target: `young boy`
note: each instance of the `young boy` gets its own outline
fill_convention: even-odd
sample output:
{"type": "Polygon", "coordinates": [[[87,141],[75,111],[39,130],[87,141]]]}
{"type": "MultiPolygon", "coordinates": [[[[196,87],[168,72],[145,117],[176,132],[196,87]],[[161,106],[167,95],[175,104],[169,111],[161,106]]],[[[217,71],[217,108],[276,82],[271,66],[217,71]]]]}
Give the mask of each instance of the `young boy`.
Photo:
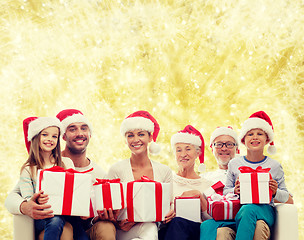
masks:
{"type": "Polygon", "coordinates": [[[276,151],[273,141],[274,137],[273,127],[269,117],[265,112],[260,111],[251,115],[244,123],[241,130],[240,137],[241,142],[246,146],[247,150],[246,156],[240,156],[230,161],[228,167],[227,181],[224,190],[224,194],[231,192],[238,194],[240,193],[240,184],[238,179],[240,172],[238,167],[247,166],[256,169],[259,165],[263,168],[270,168],[270,172],[273,178],[269,181],[269,186],[273,193],[271,203],[269,204],[247,204],[243,205],[237,214],[235,219],[236,227],[236,240],[253,239],[257,220],[262,220],[266,222],[270,229],[273,225],[275,220],[275,212],[273,206],[274,199],[283,203],[287,202],[289,198],[289,194],[285,184],[283,168],[280,163],[263,154],[264,148],[269,143],[268,152],[273,155],[276,151]]]}

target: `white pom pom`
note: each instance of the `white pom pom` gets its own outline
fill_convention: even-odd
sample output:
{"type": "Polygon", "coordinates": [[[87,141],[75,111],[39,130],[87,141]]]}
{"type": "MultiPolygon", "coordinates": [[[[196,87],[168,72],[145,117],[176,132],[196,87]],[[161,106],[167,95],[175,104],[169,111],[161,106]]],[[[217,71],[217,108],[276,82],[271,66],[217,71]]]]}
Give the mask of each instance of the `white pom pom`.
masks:
{"type": "Polygon", "coordinates": [[[159,145],[153,141],[153,143],[152,141],[149,147],[149,152],[154,155],[156,155],[160,153],[161,149],[160,145],[159,145]]]}
{"type": "Polygon", "coordinates": [[[273,145],[269,145],[268,149],[267,150],[268,153],[271,154],[271,155],[276,153],[276,147],[273,145]]]}
{"type": "Polygon", "coordinates": [[[205,170],[205,164],[203,163],[201,163],[198,168],[199,173],[200,172],[204,172],[205,170]]]}

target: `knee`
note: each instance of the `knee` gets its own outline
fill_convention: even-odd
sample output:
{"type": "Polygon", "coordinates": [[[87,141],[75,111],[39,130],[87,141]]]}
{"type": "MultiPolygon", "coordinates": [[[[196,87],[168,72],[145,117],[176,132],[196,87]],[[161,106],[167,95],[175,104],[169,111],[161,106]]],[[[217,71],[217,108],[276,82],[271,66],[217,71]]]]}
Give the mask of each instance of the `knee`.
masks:
{"type": "Polygon", "coordinates": [[[270,229],[266,222],[262,220],[258,220],[256,223],[256,227],[253,240],[266,240],[270,238],[270,229]]]}
{"type": "Polygon", "coordinates": [[[66,222],[63,228],[63,230],[62,234],[60,238],[60,240],[73,240],[73,229],[72,225],[68,222],[66,222]]]}
{"type": "Polygon", "coordinates": [[[231,240],[235,239],[235,231],[228,227],[222,227],[217,229],[217,238],[215,239],[220,240],[231,240]]]}
{"type": "Polygon", "coordinates": [[[108,221],[99,221],[93,225],[89,231],[90,239],[109,240],[115,240],[116,238],[116,229],[113,223],[108,221]]]}
{"type": "Polygon", "coordinates": [[[240,209],[235,218],[237,220],[243,217],[248,217],[252,218],[252,217],[256,216],[256,211],[253,204],[249,204],[247,205],[243,205],[240,209]]]}

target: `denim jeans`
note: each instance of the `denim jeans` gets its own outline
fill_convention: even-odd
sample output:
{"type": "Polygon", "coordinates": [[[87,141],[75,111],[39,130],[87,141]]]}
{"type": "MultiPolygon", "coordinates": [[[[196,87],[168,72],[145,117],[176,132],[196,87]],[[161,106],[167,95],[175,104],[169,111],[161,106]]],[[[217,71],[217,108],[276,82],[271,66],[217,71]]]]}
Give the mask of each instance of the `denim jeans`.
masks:
{"type": "Polygon", "coordinates": [[[64,225],[65,225],[65,220],[64,216],[53,216],[55,217],[45,219],[37,220],[35,220],[35,231],[36,237],[38,236],[41,231],[45,230],[44,236],[44,240],[60,240],[60,237],[62,233],[64,225]]]}

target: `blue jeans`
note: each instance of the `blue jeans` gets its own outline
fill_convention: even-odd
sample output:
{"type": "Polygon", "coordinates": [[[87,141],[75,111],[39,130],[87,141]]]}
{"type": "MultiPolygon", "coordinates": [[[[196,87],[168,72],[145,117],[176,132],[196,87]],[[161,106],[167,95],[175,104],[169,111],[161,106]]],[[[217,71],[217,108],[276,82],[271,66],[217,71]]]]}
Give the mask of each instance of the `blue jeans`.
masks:
{"type": "Polygon", "coordinates": [[[275,220],[275,212],[272,206],[265,204],[246,204],[241,207],[235,218],[235,221],[216,221],[212,219],[206,221],[201,224],[200,231],[200,240],[215,240],[217,233],[217,228],[222,227],[229,227],[236,230],[236,236],[235,240],[252,240],[254,236],[257,220],[264,220],[271,229],[274,224],[275,220]]]}
{"type": "Polygon", "coordinates": [[[50,218],[39,220],[35,220],[35,229],[36,239],[37,237],[41,231],[45,230],[44,236],[44,240],[60,240],[61,235],[66,221],[70,222],[73,228],[73,236],[74,240],[89,240],[89,238],[84,229],[81,222],[82,221],[79,217],[73,216],[57,216],[57,215],[52,218],[50,218]]]}
{"type": "Polygon", "coordinates": [[[161,229],[159,233],[159,239],[170,240],[199,240],[200,234],[200,223],[191,221],[180,217],[175,217],[168,223],[164,225],[161,229]]]}
{"type": "Polygon", "coordinates": [[[44,236],[44,240],[60,240],[60,237],[62,233],[64,225],[65,225],[65,220],[64,216],[53,216],[55,217],[45,219],[37,220],[35,220],[35,233],[37,238],[38,234],[44,230],[45,230],[44,236]]]}

